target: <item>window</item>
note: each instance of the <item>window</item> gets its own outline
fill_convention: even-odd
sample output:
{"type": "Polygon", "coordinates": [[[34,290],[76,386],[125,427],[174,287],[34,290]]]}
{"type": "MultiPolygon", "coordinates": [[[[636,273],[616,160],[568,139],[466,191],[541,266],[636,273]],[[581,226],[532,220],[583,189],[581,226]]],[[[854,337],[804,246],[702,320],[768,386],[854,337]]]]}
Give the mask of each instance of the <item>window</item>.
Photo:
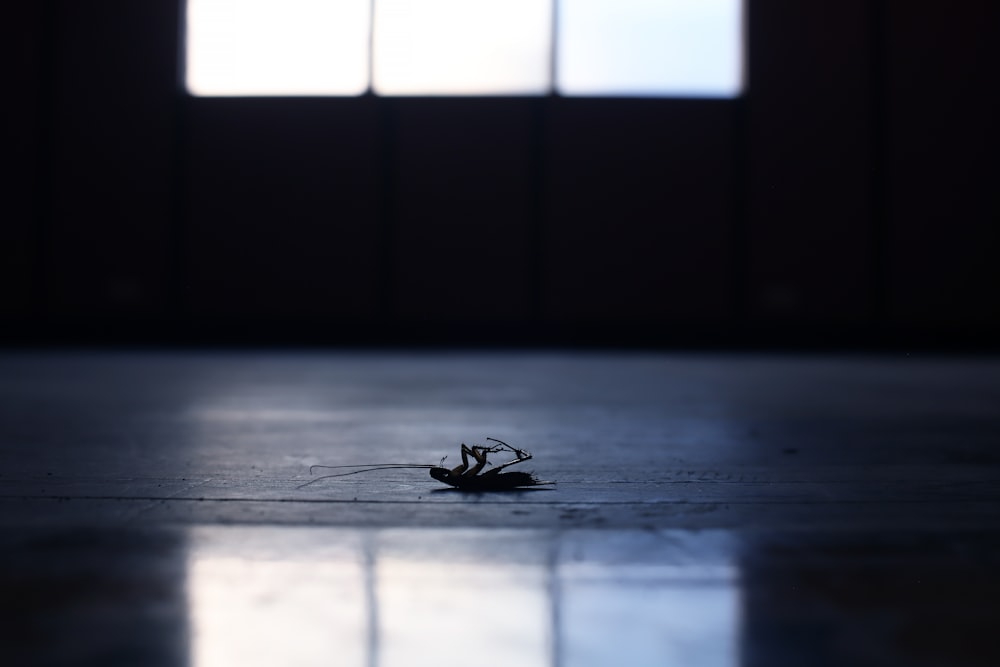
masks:
{"type": "Polygon", "coordinates": [[[196,96],[359,95],[371,91],[379,95],[466,95],[669,96],[733,97],[742,90],[742,0],[187,0],[187,89],[196,96]]]}
{"type": "Polygon", "coordinates": [[[549,58],[551,35],[551,7],[543,0],[508,0],[485,2],[472,0],[375,0],[373,88],[377,94],[396,95],[527,95],[548,93],[550,86],[549,58]]]}
{"type": "Polygon", "coordinates": [[[370,0],[189,0],[187,7],[187,88],[193,95],[208,96],[360,95],[368,89],[369,67],[370,0]]]}
{"type": "Polygon", "coordinates": [[[556,88],[563,95],[711,96],[730,97],[739,94],[741,86],[741,26],[740,3],[736,0],[560,0],[559,5],[556,88]]]}

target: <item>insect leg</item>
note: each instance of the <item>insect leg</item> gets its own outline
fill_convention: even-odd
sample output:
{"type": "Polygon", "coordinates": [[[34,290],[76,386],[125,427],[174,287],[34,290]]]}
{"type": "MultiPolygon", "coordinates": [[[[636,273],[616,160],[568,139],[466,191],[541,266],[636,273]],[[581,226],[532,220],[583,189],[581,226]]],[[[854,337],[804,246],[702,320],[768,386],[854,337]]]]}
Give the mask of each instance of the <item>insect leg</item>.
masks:
{"type": "Polygon", "coordinates": [[[488,438],[486,439],[498,443],[489,450],[492,452],[496,452],[505,450],[509,450],[517,456],[519,460],[526,460],[532,458],[531,454],[525,450],[514,447],[503,441],[493,438],[488,438]]]}
{"type": "Polygon", "coordinates": [[[464,472],[461,476],[468,477],[473,477],[479,474],[484,467],[488,464],[487,459],[487,454],[495,450],[492,448],[479,446],[477,445],[470,448],[463,444],[462,451],[463,461],[467,461],[467,455],[470,454],[476,459],[476,465],[464,472]]]}
{"type": "Polygon", "coordinates": [[[462,463],[450,470],[452,476],[461,476],[468,469],[469,465],[468,455],[473,452],[462,442],[461,450],[462,463]]]}
{"type": "Polygon", "coordinates": [[[505,468],[530,459],[534,456],[528,451],[511,447],[508,445],[511,451],[518,457],[515,459],[499,465],[490,470],[487,474],[496,474],[505,468]]]}
{"type": "Polygon", "coordinates": [[[450,470],[453,476],[475,476],[488,464],[487,459],[487,454],[493,451],[499,451],[493,448],[478,446],[469,447],[463,443],[461,447],[462,464],[450,470]],[[470,468],[469,456],[471,455],[475,460],[477,464],[470,468]]]}

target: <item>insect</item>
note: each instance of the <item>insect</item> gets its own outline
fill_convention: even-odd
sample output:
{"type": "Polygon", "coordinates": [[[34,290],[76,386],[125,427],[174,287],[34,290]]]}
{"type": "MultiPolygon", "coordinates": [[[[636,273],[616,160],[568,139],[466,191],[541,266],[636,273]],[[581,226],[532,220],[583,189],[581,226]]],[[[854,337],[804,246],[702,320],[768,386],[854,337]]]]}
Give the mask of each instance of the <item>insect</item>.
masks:
{"type": "Polygon", "coordinates": [[[498,444],[489,446],[474,445],[470,447],[462,443],[461,448],[462,463],[454,468],[443,468],[444,458],[438,466],[423,464],[374,464],[335,466],[315,465],[310,467],[310,473],[317,468],[328,469],[361,468],[355,471],[324,475],[299,486],[303,488],[324,479],[351,475],[374,470],[410,468],[427,468],[432,478],[463,491],[507,491],[527,487],[556,484],[555,482],[539,480],[531,473],[517,471],[509,472],[500,472],[510,466],[532,459],[532,453],[493,438],[486,439],[498,444]],[[487,465],[491,465],[487,459],[488,455],[510,450],[516,458],[482,472],[487,465]],[[474,464],[470,464],[469,456],[474,460],[474,464]]]}

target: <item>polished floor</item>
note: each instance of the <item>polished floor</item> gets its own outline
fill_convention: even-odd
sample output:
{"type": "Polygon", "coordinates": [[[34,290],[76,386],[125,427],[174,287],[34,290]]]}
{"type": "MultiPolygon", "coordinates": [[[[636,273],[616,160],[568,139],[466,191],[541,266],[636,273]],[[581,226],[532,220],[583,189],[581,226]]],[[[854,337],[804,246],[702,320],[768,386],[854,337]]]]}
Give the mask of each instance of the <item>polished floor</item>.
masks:
{"type": "Polygon", "coordinates": [[[0,363],[0,665],[338,665],[366,667],[476,665],[598,666],[1000,665],[1000,599],[1000,358],[612,353],[52,351],[7,350],[0,363]],[[390,469],[316,481],[309,466],[379,463],[458,464],[460,443],[484,443],[489,436],[532,451],[534,458],[516,466],[557,484],[509,492],[465,493],[444,487],[421,469],[390,469]]]}

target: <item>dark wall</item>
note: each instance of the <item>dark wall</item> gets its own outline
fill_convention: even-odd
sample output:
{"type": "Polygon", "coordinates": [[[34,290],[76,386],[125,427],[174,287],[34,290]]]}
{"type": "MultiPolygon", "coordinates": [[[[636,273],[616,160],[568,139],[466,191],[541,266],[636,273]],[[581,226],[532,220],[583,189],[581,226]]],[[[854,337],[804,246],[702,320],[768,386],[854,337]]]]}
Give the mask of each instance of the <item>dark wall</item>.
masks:
{"type": "Polygon", "coordinates": [[[21,0],[7,4],[4,41],[12,71],[6,112],[8,192],[0,235],[0,322],[7,340],[113,341],[501,342],[654,344],[994,345],[1000,332],[996,78],[998,5],[991,0],[963,0],[952,5],[910,0],[748,1],[748,93],[740,100],[507,98],[499,99],[198,99],[185,96],[180,83],[182,3],[177,0],[21,0]]]}

